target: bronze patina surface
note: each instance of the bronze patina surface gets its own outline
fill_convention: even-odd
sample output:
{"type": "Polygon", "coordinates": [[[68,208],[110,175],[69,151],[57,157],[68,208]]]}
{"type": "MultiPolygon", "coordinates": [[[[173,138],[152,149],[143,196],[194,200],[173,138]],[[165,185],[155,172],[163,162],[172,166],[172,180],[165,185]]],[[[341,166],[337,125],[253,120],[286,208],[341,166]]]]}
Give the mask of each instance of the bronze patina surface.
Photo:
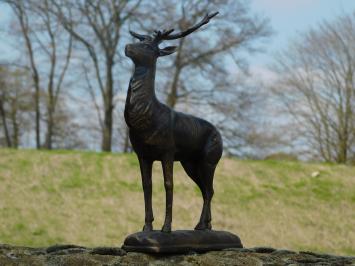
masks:
{"type": "Polygon", "coordinates": [[[139,40],[139,42],[126,45],[125,54],[133,61],[135,68],[129,84],[124,113],[125,119],[129,129],[130,140],[139,160],[144,194],[145,210],[145,224],[142,232],[131,235],[126,238],[124,246],[125,250],[134,251],[165,253],[178,253],[190,250],[200,251],[215,250],[232,247],[242,247],[240,239],[231,233],[219,231],[212,231],[211,219],[211,201],[214,193],[213,186],[213,181],[215,169],[222,155],[223,147],[221,136],[215,126],[203,119],[187,114],[175,111],[158,100],[155,93],[155,84],[156,64],[159,57],[169,55],[175,52],[176,46],[169,46],[161,49],[158,45],[164,41],[182,38],[193,32],[209,22],[218,12],[207,15],[197,24],[179,33],[173,34],[174,29],[157,31],[152,35],[143,35],[130,31],[131,35],[139,40]],[[200,219],[194,231],[179,231],[171,232],[173,197],[173,167],[174,161],[179,161],[188,175],[197,185],[200,189],[203,197],[203,205],[200,219]],[[164,224],[161,231],[153,231],[152,188],[152,165],[154,161],[160,161],[162,165],[166,195],[166,210],[164,224]]]}
{"type": "Polygon", "coordinates": [[[242,244],[238,236],[226,231],[204,230],[205,231],[197,230],[176,230],[168,234],[160,231],[146,231],[140,232],[130,235],[126,238],[122,248],[127,251],[131,251],[149,253],[187,253],[191,251],[198,252],[203,252],[215,250],[215,251],[230,248],[243,248],[242,244]]]}
{"type": "Polygon", "coordinates": [[[210,15],[208,14],[197,24],[183,32],[172,34],[173,30],[156,31],[153,36],[137,34],[131,31],[132,36],[140,40],[140,42],[126,45],[125,53],[134,63],[135,67],[133,75],[130,81],[126,101],[124,114],[126,122],[129,128],[129,136],[134,150],[137,154],[140,166],[145,200],[145,225],[143,230],[152,231],[153,214],[152,205],[152,165],[154,161],[161,161],[162,164],[166,194],[166,212],[164,225],[162,231],[171,232],[173,193],[173,167],[174,161],[180,161],[186,172],[198,186],[201,190],[204,202],[200,220],[195,229],[211,229],[211,213],[210,206],[213,193],[213,180],[215,168],[221,157],[223,148],[221,135],[213,125],[205,120],[186,114],[177,112],[157,100],[155,93],[155,76],[157,59],[161,56],[165,56],[175,52],[176,47],[170,46],[160,49],[159,44],[164,41],[181,38],[193,32],[205,24],[218,13],[217,12],[210,15]]]}

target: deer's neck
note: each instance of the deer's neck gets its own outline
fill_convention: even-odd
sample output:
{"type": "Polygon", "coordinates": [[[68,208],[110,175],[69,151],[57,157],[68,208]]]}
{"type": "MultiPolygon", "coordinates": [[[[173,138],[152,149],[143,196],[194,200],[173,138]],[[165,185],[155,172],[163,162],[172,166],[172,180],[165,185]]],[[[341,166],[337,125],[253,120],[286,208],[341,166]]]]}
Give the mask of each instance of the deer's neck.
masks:
{"type": "Polygon", "coordinates": [[[135,67],[133,75],[130,80],[129,87],[129,103],[132,105],[144,105],[156,99],[155,94],[155,90],[154,86],[155,80],[155,73],[156,69],[155,66],[150,67],[136,66],[135,67]]]}
{"type": "Polygon", "coordinates": [[[138,128],[143,128],[147,127],[146,122],[150,120],[148,119],[152,114],[153,110],[153,106],[156,102],[155,89],[154,90],[155,76],[155,72],[156,70],[155,65],[151,67],[139,66],[135,66],[133,75],[130,80],[125,110],[125,116],[127,124],[131,127],[138,128]]]}

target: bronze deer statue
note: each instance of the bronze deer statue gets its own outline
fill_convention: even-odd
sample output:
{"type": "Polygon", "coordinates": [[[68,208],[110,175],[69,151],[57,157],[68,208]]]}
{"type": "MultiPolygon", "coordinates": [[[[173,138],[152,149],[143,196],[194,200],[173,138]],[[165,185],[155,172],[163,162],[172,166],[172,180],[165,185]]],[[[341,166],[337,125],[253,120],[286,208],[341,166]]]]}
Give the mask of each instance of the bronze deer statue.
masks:
{"type": "Polygon", "coordinates": [[[166,206],[165,221],[162,228],[162,232],[171,232],[173,195],[173,167],[174,161],[180,161],[187,174],[200,188],[203,198],[203,205],[201,217],[194,230],[202,230],[211,229],[211,200],[214,194],[213,183],[215,168],[222,155],[222,139],[220,134],[212,124],[202,119],[176,111],[158,101],[156,97],[154,87],[157,57],[173,54],[177,47],[171,46],[160,49],[158,44],[167,40],[173,40],[184,37],[193,32],[205,24],[219,12],[207,14],[200,22],[184,31],[173,34],[174,29],[160,31],[156,31],[152,36],[140,34],[130,31],[131,35],[141,42],[126,45],[125,53],[133,62],[135,66],[134,73],[130,80],[125,106],[124,116],[129,129],[129,135],[132,146],[137,155],[139,161],[144,192],[145,210],[145,224],[142,231],[153,231],[152,223],[154,219],[152,207],[152,165],[154,161],[161,161],[164,178],[164,185],[166,192],[166,206]]]}

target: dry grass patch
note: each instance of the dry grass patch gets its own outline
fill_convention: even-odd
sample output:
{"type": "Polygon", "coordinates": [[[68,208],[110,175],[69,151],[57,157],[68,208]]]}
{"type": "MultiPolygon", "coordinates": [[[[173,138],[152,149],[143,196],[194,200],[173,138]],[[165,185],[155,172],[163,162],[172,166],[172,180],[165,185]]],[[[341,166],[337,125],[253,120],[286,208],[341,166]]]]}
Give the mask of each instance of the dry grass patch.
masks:
{"type": "MultiPolygon", "coordinates": [[[[15,150],[2,149],[0,153],[0,243],[36,246],[42,246],[58,243],[72,243],[89,246],[108,245],[120,245],[126,235],[141,229],[144,219],[143,196],[138,164],[135,155],[127,155],[86,152],[15,150]]],[[[353,226],[355,219],[355,168],[348,166],[320,164],[309,164],[296,162],[258,161],[243,161],[232,159],[223,159],[218,167],[215,180],[215,196],[213,202],[213,224],[215,229],[229,230],[240,235],[246,246],[269,246],[300,250],[309,250],[341,254],[355,255],[355,233],[353,226]],[[312,177],[313,172],[319,172],[319,177],[312,177]]],[[[193,228],[198,221],[202,202],[199,190],[183,171],[178,162],[175,166],[173,229],[193,228]]],[[[156,229],[160,229],[163,223],[165,208],[165,196],[160,163],[155,163],[153,171],[153,199],[156,229]]]]}

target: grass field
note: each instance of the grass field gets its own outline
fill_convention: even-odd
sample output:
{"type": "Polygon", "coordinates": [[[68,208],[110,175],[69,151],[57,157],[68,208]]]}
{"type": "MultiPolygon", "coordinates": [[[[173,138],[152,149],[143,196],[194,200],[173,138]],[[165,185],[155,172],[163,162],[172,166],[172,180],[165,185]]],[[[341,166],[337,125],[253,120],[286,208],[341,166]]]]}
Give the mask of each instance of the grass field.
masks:
{"type": "MultiPolygon", "coordinates": [[[[128,155],[87,152],[15,150],[0,149],[0,243],[34,246],[42,246],[58,243],[70,243],[88,246],[109,245],[121,245],[126,235],[142,229],[144,218],[143,193],[141,187],[138,162],[134,154],[128,155]]],[[[297,162],[265,161],[244,161],[233,159],[223,159],[218,167],[215,179],[215,195],[212,206],[213,224],[214,228],[232,231],[240,236],[245,246],[268,246],[298,250],[304,250],[351,255],[355,255],[355,167],[324,164],[309,164],[297,162]],[[312,177],[313,172],[319,172],[318,177],[312,177]]],[[[175,163],[174,190],[173,229],[193,228],[198,221],[202,202],[199,190],[185,174],[181,166],[175,163]]],[[[160,165],[155,163],[153,175],[153,206],[155,214],[154,229],[160,229],[163,222],[165,207],[165,195],[160,165]]]]}

